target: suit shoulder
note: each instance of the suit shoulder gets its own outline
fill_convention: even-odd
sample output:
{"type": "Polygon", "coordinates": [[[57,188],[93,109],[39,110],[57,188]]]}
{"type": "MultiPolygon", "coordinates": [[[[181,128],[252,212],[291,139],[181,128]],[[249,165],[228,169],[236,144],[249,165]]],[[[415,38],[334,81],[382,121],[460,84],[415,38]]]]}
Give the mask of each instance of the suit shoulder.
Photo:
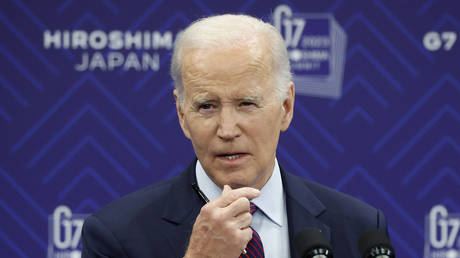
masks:
{"type": "MultiPolygon", "coordinates": [[[[101,253],[109,257],[155,257],[154,253],[158,253],[162,247],[170,245],[170,239],[163,234],[171,231],[175,225],[164,219],[165,213],[170,196],[176,188],[183,186],[186,182],[185,177],[186,173],[183,173],[178,176],[162,182],[151,185],[122,197],[114,201],[93,214],[85,220],[82,230],[82,235],[83,251],[84,257],[99,257],[101,253]]],[[[159,252],[167,255],[158,255],[162,257],[171,257],[170,249],[163,249],[159,252]]]]}
{"type": "Polygon", "coordinates": [[[370,223],[374,223],[378,216],[379,212],[376,208],[354,197],[318,183],[307,180],[304,180],[304,182],[307,186],[315,195],[327,208],[328,212],[332,215],[338,215],[343,217],[344,219],[353,220],[359,219],[360,220],[369,220],[370,223]]]}
{"type": "Polygon", "coordinates": [[[161,217],[162,210],[160,208],[166,199],[172,185],[178,180],[176,176],[172,178],[158,183],[149,185],[141,189],[121,197],[108,204],[92,215],[108,225],[119,225],[121,226],[136,219],[148,210],[150,215],[157,217],[161,217]],[[155,206],[155,210],[151,208],[155,206]]]}

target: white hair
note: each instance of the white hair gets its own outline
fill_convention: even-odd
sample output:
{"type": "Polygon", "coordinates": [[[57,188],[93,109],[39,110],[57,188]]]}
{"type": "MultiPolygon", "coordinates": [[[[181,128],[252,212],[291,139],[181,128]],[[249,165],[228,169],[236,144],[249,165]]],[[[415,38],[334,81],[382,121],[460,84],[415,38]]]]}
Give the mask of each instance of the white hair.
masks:
{"type": "Polygon", "coordinates": [[[275,88],[281,102],[286,98],[292,78],[287,50],[283,38],[274,26],[259,19],[246,15],[239,15],[227,14],[203,18],[196,21],[190,25],[180,34],[176,40],[173,53],[170,72],[174,82],[174,86],[178,94],[179,102],[183,107],[184,95],[184,89],[181,70],[182,66],[182,58],[186,50],[195,49],[224,49],[243,45],[251,41],[258,39],[268,46],[268,50],[271,55],[272,64],[272,68],[274,72],[275,88]]]}

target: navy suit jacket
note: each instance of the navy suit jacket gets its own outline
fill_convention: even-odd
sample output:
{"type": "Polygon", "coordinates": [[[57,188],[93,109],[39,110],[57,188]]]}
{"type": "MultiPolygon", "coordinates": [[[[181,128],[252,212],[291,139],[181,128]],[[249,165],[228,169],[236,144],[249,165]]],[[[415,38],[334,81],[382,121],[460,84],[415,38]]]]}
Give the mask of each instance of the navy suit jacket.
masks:
{"type": "MultiPolygon", "coordinates": [[[[193,189],[192,184],[196,182],[194,161],[186,170],[177,176],[165,181],[155,184],[123,197],[111,203],[86,219],[82,232],[82,258],[99,257],[130,257],[134,258],[171,257],[183,257],[185,253],[194,222],[204,203],[193,189]]],[[[285,171],[281,167],[281,175],[285,191],[291,253],[292,258],[300,257],[294,249],[293,240],[295,235],[306,227],[315,227],[321,229],[331,244],[336,258],[360,258],[357,246],[359,234],[363,231],[370,228],[379,228],[386,232],[387,228],[385,217],[382,212],[354,198],[313,182],[298,177],[285,171]]]]}

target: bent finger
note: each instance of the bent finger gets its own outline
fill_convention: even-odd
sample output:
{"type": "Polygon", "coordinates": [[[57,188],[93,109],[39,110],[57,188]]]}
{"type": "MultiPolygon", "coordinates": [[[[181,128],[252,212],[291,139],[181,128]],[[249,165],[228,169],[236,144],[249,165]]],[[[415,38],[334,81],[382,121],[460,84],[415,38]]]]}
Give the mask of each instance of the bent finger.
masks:
{"type": "Polygon", "coordinates": [[[224,185],[224,190],[221,195],[215,201],[216,204],[220,207],[226,207],[238,199],[242,197],[244,197],[248,199],[248,200],[252,200],[260,195],[260,191],[254,188],[248,187],[244,187],[232,190],[227,189],[224,185]]]}
{"type": "Polygon", "coordinates": [[[238,228],[243,229],[249,228],[251,225],[253,216],[249,213],[242,213],[235,217],[235,218],[234,222],[238,228]]]}
{"type": "Polygon", "coordinates": [[[243,213],[249,213],[250,209],[250,203],[247,197],[241,197],[236,200],[228,205],[228,206],[224,208],[225,212],[227,212],[230,216],[235,217],[240,214],[243,213]]]}

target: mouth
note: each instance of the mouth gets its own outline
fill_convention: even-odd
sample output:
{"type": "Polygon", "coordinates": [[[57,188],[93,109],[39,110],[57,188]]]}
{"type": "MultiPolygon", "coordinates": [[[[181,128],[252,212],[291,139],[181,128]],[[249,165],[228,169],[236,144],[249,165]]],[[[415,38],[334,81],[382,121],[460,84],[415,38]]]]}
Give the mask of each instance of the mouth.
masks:
{"type": "Polygon", "coordinates": [[[247,155],[246,153],[223,153],[225,154],[220,154],[216,156],[222,159],[230,161],[236,160],[241,158],[247,155]]]}

